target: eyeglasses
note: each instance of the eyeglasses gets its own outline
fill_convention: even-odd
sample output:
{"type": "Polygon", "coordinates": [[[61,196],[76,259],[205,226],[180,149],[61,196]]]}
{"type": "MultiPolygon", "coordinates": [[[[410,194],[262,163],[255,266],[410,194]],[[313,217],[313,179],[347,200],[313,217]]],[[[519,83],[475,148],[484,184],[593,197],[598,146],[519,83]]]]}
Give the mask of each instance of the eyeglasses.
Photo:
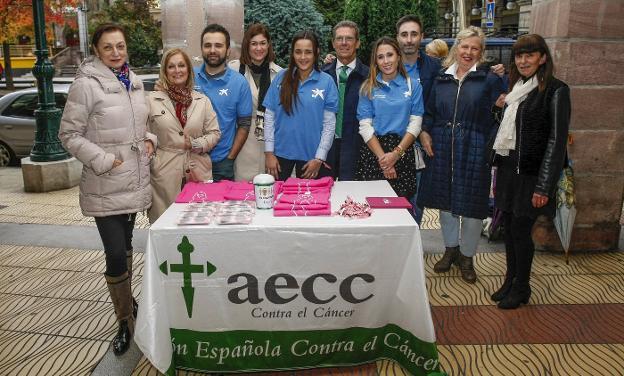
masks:
{"type": "Polygon", "coordinates": [[[357,39],[355,38],[350,36],[344,37],[346,36],[339,36],[341,37],[336,37],[335,36],[334,41],[342,43],[348,42],[346,43],[352,43],[357,39]]]}

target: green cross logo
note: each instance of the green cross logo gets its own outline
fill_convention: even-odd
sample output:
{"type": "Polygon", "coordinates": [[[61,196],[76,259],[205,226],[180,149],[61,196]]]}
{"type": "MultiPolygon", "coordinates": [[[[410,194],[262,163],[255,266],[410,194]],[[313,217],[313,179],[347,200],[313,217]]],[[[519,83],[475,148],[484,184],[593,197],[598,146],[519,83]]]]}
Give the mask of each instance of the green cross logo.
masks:
{"type": "MultiPolygon", "coordinates": [[[[187,237],[184,235],[181,242],[176,249],[182,254],[182,264],[172,264],[168,266],[167,261],[164,261],[159,267],[162,273],[166,275],[170,272],[175,273],[182,273],[184,281],[181,289],[183,294],[187,311],[188,317],[192,317],[194,293],[195,288],[192,285],[192,274],[204,273],[204,265],[191,264],[191,254],[195,247],[189,242],[187,237]]],[[[209,276],[217,270],[215,266],[209,262],[206,262],[206,276],[209,276]]]]}

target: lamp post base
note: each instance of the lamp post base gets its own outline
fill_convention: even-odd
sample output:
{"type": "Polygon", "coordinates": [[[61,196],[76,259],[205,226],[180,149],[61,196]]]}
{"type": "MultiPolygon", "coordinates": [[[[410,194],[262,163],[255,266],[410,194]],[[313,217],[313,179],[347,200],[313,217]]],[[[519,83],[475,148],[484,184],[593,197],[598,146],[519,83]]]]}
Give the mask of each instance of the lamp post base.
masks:
{"type": "Polygon", "coordinates": [[[33,162],[29,157],[21,158],[21,163],[24,186],[24,190],[27,192],[39,193],[71,188],[79,184],[82,170],[82,163],[74,158],[50,162],[33,162]]]}

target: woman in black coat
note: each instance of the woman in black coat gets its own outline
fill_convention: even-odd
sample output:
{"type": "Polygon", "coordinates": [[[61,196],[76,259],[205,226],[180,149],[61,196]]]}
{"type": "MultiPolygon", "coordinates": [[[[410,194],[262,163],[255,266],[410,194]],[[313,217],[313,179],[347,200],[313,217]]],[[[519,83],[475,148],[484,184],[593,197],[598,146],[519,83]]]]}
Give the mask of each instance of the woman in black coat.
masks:
{"type": "Polygon", "coordinates": [[[482,220],[487,217],[491,175],[486,156],[488,140],[494,135],[496,123],[492,117],[492,106],[503,91],[502,80],[488,66],[482,65],[485,46],[485,36],[482,29],[472,26],[458,33],[456,40],[444,64],[444,70],[435,79],[427,102],[420,140],[428,156],[418,195],[418,206],[439,209],[442,232],[446,249],[444,256],[433,266],[436,273],[447,272],[454,263],[458,264],[463,281],[474,283],[477,278],[473,265],[473,257],[476,252],[482,228],[482,220]]]}
{"type": "Polygon", "coordinates": [[[492,295],[492,299],[498,302],[498,307],[504,309],[515,309],[521,304],[527,304],[531,293],[529,281],[534,249],[531,233],[532,228],[538,215],[554,216],[556,207],[555,194],[558,180],[566,160],[566,146],[570,115],[570,99],[568,86],[553,76],[554,65],[548,46],[542,37],[535,34],[520,37],[513,47],[514,60],[510,72],[510,93],[501,96],[497,102],[499,110],[494,113],[500,115],[504,106],[504,114],[494,144],[498,168],[497,183],[495,198],[496,206],[503,211],[507,270],[503,285],[492,295]]]}

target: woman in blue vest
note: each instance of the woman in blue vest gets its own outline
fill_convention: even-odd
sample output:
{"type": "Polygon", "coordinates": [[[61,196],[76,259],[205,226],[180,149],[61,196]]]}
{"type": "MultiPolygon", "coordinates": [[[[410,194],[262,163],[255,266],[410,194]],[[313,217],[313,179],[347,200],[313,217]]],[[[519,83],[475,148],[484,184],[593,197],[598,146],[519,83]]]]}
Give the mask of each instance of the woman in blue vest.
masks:
{"type": "Polygon", "coordinates": [[[502,81],[487,65],[482,65],[485,46],[485,36],[482,29],[472,26],[459,32],[449,54],[443,64],[444,70],[434,81],[427,104],[420,138],[428,156],[418,195],[418,206],[440,209],[440,221],[446,250],[444,256],[433,268],[436,273],[447,272],[453,263],[458,264],[463,281],[474,284],[477,278],[472,259],[476,252],[482,226],[482,220],[487,217],[491,175],[486,156],[487,143],[497,128],[491,113],[492,107],[503,90],[502,81]]]}
{"type": "Polygon", "coordinates": [[[356,168],[356,180],[387,180],[398,196],[410,198],[416,191],[416,175],[414,149],[412,145],[420,133],[423,111],[422,87],[418,81],[411,80],[404,67],[398,43],[393,38],[383,37],[375,42],[371,55],[369,76],[361,87],[357,113],[359,124],[359,132],[365,142],[360,151],[360,155],[356,168]]]}
{"type": "Polygon", "coordinates": [[[318,66],[319,46],[317,36],[312,31],[301,31],[294,36],[291,46],[290,62],[288,68],[278,74],[271,84],[264,100],[265,112],[265,159],[266,171],[279,180],[286,180],[295,168],[297,177],[311,179],[332,175],[324,161],[333,142],[338,101],[337,88],[330,75],[320,71],[318,66]]]}

